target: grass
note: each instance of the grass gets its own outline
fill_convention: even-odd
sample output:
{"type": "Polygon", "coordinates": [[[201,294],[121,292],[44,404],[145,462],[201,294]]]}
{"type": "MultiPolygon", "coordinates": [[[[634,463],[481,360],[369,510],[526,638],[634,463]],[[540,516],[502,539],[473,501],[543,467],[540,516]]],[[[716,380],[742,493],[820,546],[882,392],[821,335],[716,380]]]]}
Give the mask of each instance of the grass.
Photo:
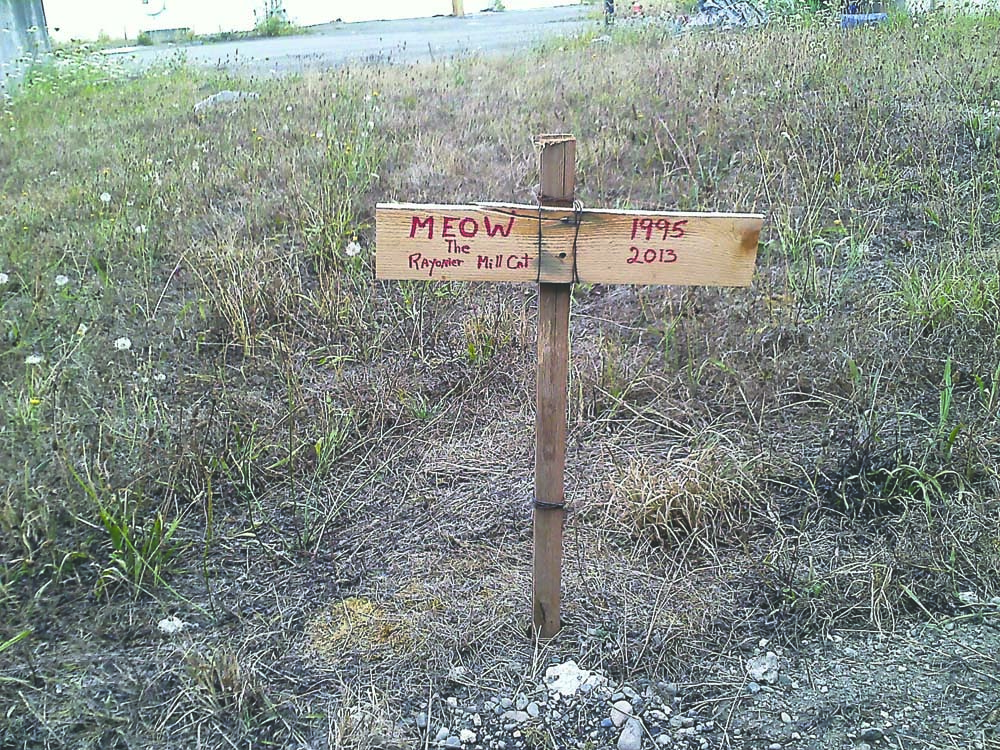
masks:
{"type": "Polygon", "coordinates": [[[1,746],[273,742],[359,746],[400,728],[395,720],[460,662],[490,685],[517,684],[538,657],[523,637],[529,580],[534,298],[532,287],[374,282],[375,201],[532,200],[534,134],[571,131],[578,137],[578,197],[588,205],[757,211],[768,214],[754,286],[750,290],[578,287],[574,295],[564,632],[545,655],[582,657],[617,676],[690,674],[689,655],[707,654],[745,629],[787,643],[843,626],[891,629],[901,620],[949,617],[961,591],[1000,595],[1000,429],[998,425],[1000,142],[995,135],[1000,22],[991,16],[845,33],[816,24],[778,25],[744,34],[665,36],[652,27],[611,30],[611,43],[569,42],[520,55],[516,65],[472,58],[417,67],[359,67],[253,83],[261,98],[193,114],[194,103],[217,90],[251,85],[180,65],[139,76],[77,57],[38,71],[0,117],[0,382],[0,472],[0,668],[1,746]],[[176,612],[193,626],[172,646],[156,631],[156,621],[176,612]],[[362,613],[358,638],[343,637],[349,613],[362,613]]]}

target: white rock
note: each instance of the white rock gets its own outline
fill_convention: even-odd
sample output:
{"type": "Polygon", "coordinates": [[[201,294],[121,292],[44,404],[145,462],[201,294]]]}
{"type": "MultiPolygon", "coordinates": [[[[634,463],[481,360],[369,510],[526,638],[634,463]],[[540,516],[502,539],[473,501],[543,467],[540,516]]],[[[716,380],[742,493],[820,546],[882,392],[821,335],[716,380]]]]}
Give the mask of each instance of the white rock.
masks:
{"type": "Polygon", "coordinates": [[[529,721],[531,717],[524,711],[508,710],[501,715],[502,720],[520,724],[529,721]]]}
{"type": "Polygon", "coordinates": [[[435,741],[442,742],[446,740],[450,734],[450,728],[445,726],[441,726],[437,732],[435,736],[435,741]]]}
{"type": "Polygon", "coordinates": [[[620,700],[613,704],[610,716],[612,722],[615,727],[619,727],[626,722],[627,719],[632,718],[633,714],[633,707],[628,701],[620,700]]]}
{"type": "Polygon", "coordinates": [[[644,733],[643,726],[640,720],[633,718],[629,718],[625,723],[617,743],[618,750],[641,750],[644,733]]]}
{"type": "Polygon", "coordinates": [[[575,661],[570,660],[562,664],[550,667],[546,670],[544,680],[547,689],[550,693],[554,693],[567,697],[571,697],[577,694],[585,684],[590,685],[590,689],[606,683],[606,678],[596,673],[579,668],[575,661]]]}
{"type": "Polygon", "coordinates": [[[175,616],[172,616],[159,621],[157,626],[159,631],[167,635],[175,635],[187,628],[187,624],[175,616]]]}
{"type": "Polygon", "coordinates": [[[771,685],[777,684],[779,677],[779,668],[777,655],[773,652],[768,652],[762,656],[756,656],[748,660],[747,665],[747,672],[752,681],[759,683],[765,683],[771,685]]]}
{"type": "Polygon", "coordinates": [[[477,742],[477,735],[474,731],[467,729],[462,729],[459,736],[460,739],[463,744],[471,744],[477,742]]]}
{"type": "Polygon", "coordinates": [[[525,710],[531,718],[537,718],[540,714],[540,708],[537,702],[532,701],[527,704],[525,710]]]}

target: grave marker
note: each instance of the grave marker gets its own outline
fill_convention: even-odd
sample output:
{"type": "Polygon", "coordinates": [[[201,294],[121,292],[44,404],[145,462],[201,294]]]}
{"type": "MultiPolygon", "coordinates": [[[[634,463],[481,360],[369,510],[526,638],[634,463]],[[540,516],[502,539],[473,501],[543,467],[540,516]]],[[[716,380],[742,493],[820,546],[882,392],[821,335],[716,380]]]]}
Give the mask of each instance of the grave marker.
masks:
{"type": "Polygon", "coordinates": [[[540,638],[552,638],[559,628],[569,343],[570,290],[573,283],[748,286],[752,279],[763,216],[758,214],[676,212],[586,209],[575,204],[575,139],[569,135],[540,135],[540,187],[538,206],[496,203],[461,205],[413,204],[378,204],[376,208],[376,278],[440,281],[529,282],[539,284],[537,354],[533,590],[533,625],[540,638]]]}

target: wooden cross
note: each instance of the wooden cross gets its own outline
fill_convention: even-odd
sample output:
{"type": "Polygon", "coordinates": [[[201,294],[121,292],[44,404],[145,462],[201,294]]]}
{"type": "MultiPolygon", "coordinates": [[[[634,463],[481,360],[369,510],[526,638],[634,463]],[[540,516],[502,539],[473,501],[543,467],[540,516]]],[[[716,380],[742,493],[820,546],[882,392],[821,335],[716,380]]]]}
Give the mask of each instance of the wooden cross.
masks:
{"type": "Polygon", "coordinates": [[[569,319],[571,284],[576,283],[748,286],[751,282],[763,216],[758,214],[697,213],[588,209],[574,205],[576,140],[572,135],[541,135],[536,142],[540,147],[540,185],[538,206],[481,202],[473,205],[378,204],[376,208],[376,278],[437,281],[533,282],[539,285],[538,307],[533,581],[533,622],[536,635],[547,640],[559,630],[569,345],[569,319]]]}

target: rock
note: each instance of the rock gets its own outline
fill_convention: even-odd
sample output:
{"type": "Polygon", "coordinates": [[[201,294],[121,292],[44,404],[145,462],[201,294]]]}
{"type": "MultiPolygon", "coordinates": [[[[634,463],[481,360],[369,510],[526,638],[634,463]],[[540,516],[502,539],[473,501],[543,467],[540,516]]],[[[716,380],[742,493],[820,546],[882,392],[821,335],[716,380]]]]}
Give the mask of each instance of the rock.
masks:
{"type": "Polygon", "coordinates": [[[462,748],[462,742],[460,738],[453,735],[450,735],[446,740],[444,744],[445,748],[462,748]]]}
{"type": "Polygon", "coordinates": [[[526,713],[532,718],[537,718],[540,713],[540,708],[538,703],[534,701],[530,701],[527,705],[525,709],[526,713]]]}
{"type": "Polygon", "coordinates": [[[530,720],[530,715],[524,711],[519,711],[512,710],[504,712],[501,716],[501,720],[522,724],[530,720]]]}
{"type": "Polygon", "coordinates": [[[421,712],[416,715],[415,720],[416,726],[420,729],[426,729],[428,724],[428,718],[426,712],[421,712]]]}
{"type": "Polygon", "coordinates": [[[157,625],[158,630],[165,635],[175,635],[187,628],[187,624],[175,616],[172,616],[167,618],[160,620],[157,625]]]}
{"type": "Polygon", "coordinates": [[[471,744],[477,742],[477,735],[474,731],[467,729],[462,729],[459,736],[461,743],[466,744],[471,744]]]}
{"type": "Polygon", "coordinates": [[[780,743],[774,742],[776,743],[772,743],[768,746],[768,750],[782,750],[783,747],[781,743],[780,743]]]}
{"type": "Polygon", "coordinates": [[[482,719],[479,713],[475,713],[472,717],[472,722],[474,727],[478,728],[482,726],[482,719]]]}
{"type": "Polygon", "coordinates": [[[644,733],[642,722],[634,718],[629,718],[625,723],[617,743],[618,750],[641,750],[644,733]]]}
{"type": "Polygon", "coordinates": [[[679,691],[680,691],[678,683],[660,683],[660,687],[672,698],[678,695],[679,691]]]}
{"type": "Polygon", "coordinates": [[[579,668],[575,661],[570,660],[564,663],[550,667],[546,670],[544,678],[545,686],[550,693],[555,693],[565,697],[571,697],[577,694],[585,684],[590,684],[590,690],[607,682],[606,678],[596,673],[579,668]]]}
{"type": "Polygon", "coordinates": [[[752,681],[747,684],[746,688],[747,692],[753,695],[758,694],[761,690],[761,686],[756,682],[752,681]]]}
{"type": "Polygon", "coordinates": [[[791,715],[786,712],[781,712],[780,717],[782,723],[788,724],[792,723],[792,719],[791,715]]]}
{"type": "Polygon", "coordinates": [[[458,706],[458,702],[457,698],[453,696],[448,696],[446,700],[447,705],[453,709],[456,709],[458,706]]]}
{"type": "Polygon", "coordinates": [[[628,701],[620,700],[613,704],[610,716],[612,722],[615,727],[619,727],[633,716],[633,707],[628,701]]]}
{"type": "Polygon", "coordinates": [[[957,597],[961,603],[966,606],[973,606],[979,604],[981,600],[976,593],[977,592],[969,591],[958,592],[957,597]]]}
{"type": "Polygon", "coordinates": [[[508,710],[513,708],[513,700],[507,697],[505,697],[500,699],[499,705],[503,710],[508,710]]]}
{"type": "Polygon", "coordinates": [[[869,727],[862,730],[861,734],[859,735],[860,739],[868,743],[876,742],[883,739],[885,735],[883,731],[876,727],[869,727]]]}
{"type": "Polygon", "coordinates": [[[440,727],[435,736],[435,741],[439,742],[443,742],[450,736],[451,732],[449,727],[444,726],[440,727]]]}
{"type": "Polygon", "coordinates": [[[779,668],[777,655],[773,652],[768,652],[764,655],[754,657],[748,660],[747,665],[747,673],[754,682],[774,685],[778,683],[779,679],[779,668]]]}
{"type": "Polygon", "coordinates": [[[194,105],[194,112],[197,113],[207,108],[221,104],[238,102],[240,101],[259,98],[259,94],[255,92],[250,92],[227,90],[222,90],[200,101],[194,105]]]}
{"type": "Polygon", "coordinates": [[[664,733],[659,735],[656,739],[656,744],[661,747],[669,747],[673,745],[673,741],[670,735],[664,733]]]}
{"type": "Polygon", "coordinates": [[[514,706],[516,710],[521,711],[526,710],[529,700],[527,696],[522,693],[516,694],[514,706]]]}

